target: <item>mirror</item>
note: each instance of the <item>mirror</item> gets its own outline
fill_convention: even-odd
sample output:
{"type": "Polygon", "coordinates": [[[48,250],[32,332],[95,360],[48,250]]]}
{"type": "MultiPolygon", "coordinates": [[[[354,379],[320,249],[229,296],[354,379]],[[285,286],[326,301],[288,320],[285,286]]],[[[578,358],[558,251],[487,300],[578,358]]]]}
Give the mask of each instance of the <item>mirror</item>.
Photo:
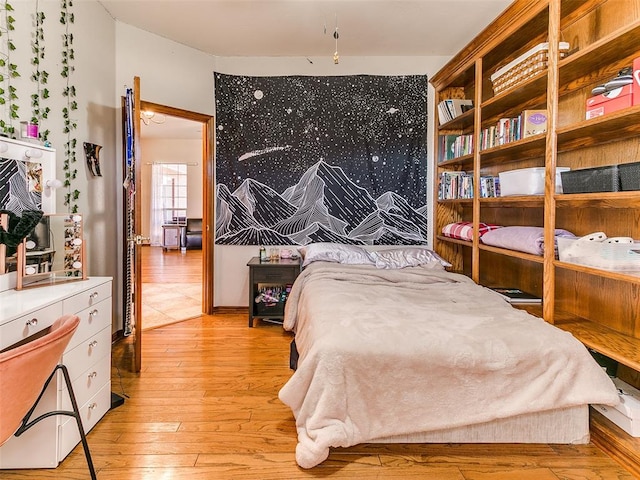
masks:
{"type": "Polygon", "coordinates": [[[16,289],[47,285],[74,280],[86,279],[85,256],[82,215],[78,214],[52,214],[44,215],[31,234],[27,236],[18,248],[16,260],[17,280],[16,289]]]}

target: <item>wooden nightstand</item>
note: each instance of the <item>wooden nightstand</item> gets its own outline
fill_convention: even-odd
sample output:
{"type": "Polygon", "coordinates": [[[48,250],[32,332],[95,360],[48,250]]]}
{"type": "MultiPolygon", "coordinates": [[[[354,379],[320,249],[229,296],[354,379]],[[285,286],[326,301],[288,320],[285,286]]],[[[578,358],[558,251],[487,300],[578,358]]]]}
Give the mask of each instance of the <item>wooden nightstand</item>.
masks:
{"type": "Polygon", "coordinates": [[[273,304],[257,303],[255,301],[261,290],[271,287],[285,291],[287,286],[293,284],[300,272],[300,259],[281,259],[278,261],[271,261],[261,262],[259,257],[253,257],[247,264],[249,268],[249,312],[248,317],[249,327],[253,327],[253,322],[254,318],[260,318],[274,320],[281,324],[284,317],[284,302],[278,302],[273,304]]]}

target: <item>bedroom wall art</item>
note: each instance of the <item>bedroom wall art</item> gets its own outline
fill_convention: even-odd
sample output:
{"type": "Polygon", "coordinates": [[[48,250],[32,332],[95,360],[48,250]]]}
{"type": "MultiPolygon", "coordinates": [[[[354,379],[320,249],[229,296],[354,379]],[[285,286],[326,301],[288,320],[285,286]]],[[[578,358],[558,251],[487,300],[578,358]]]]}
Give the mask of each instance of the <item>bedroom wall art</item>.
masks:
{"type": "Polygon", "coordinates": [[[231,245],[301,245],[321,241],[351,244],[380,245],[427,244],[427,76],[375,76],[367,75],[323,77],[299,76],[260,77],[238,76],[215,73],[216,135],[216,243],[231,245]]]}

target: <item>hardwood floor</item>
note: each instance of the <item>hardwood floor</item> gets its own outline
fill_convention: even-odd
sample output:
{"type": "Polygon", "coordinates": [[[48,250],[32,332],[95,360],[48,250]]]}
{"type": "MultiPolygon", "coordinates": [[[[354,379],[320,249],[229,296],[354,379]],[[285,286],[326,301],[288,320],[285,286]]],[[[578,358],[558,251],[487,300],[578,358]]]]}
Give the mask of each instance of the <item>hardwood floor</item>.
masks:
{"type": "MultiPolygon", "coordinates": [[[[280,326],[261,323],[250,329],[246,326],[246,313],[205,316],[151,330],[145,334],[141,374],[131,374],[132,352],[129,338],[118,342],[113,349],[112,391],[127,395],[124,405],[111,410],[87,437],[100,480],[186,480],[241,479],[279,480],[314,478],[349,479],[524,480],[618,480],[634,478],[594,445],[466,445],[456,444],[364,445],[343,449],[333,449],[328,460],[312,470],[303,470],[296,466],[294,456],[296,441],[295,423],[290,410],[277,399],[277,392],[292,374],[287,365],[290,337],[280,326]]],[[[0,471],[1,479],[54,479],[77,480],[89,478],[81,447],[77,447],[56,470],[0,471]]]]}
{"type": "Polygon", "coordinates": [[[184,254],[177,250],[170,250],[164,251],[161,247],[150,246],[142,248],[142,329],[146,330],[173,323],[198,316],[202,313],[202,250],[187,250],[184,254]]]}

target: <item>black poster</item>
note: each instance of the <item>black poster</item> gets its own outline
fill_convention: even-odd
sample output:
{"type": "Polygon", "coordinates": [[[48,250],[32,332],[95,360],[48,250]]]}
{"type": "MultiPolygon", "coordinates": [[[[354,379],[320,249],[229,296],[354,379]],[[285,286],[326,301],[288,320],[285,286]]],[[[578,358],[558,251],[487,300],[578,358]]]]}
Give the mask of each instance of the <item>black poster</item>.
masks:
{"type": "Polygon", "coordinates": [[[305,76],[254,77],[228,75],[215,73],[216,124],[216,243],[239,245],[281,245],[326,242],[379,245],[422,244],[427,243],[427,76],[368,76],[311,77],[305,76]]]}

